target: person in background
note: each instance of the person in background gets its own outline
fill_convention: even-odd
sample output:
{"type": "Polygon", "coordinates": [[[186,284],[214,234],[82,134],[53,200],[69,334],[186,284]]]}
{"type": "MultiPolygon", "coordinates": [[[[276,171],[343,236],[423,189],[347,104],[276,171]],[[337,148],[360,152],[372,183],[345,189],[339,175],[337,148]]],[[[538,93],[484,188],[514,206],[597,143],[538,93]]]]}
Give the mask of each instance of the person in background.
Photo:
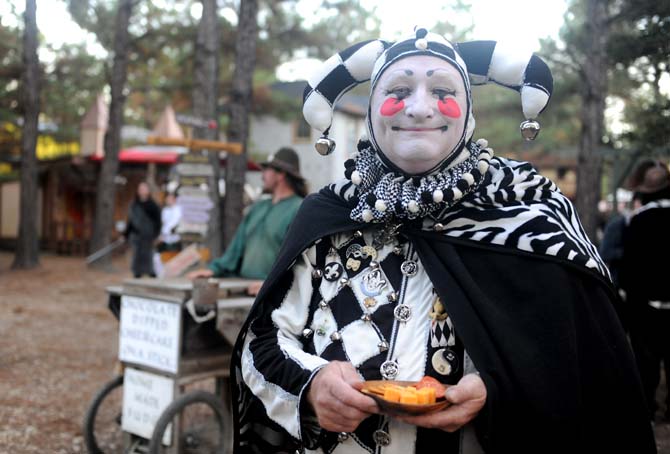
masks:
{"type": "Polygon", "coordinates": [[[269,198],[264,198],[252,205],[239,226],[233,239],[224,254],[210,263],[208,268],[193,271],[186,276],[191,279],[202,277],[226,277],[231,276],[256,279],[249,287],[248,292],[255,296],[262,284],[262,280],[266,278],[276,258],[287,231],[303,199],[308,194],[305,181],[300,172],[299,156],[292,148],[282,147],[261,165],[263,169],[262,177],[264,193],[270,194],[269,198]]]}
{"type": "MultiPolygon", "coordinates": [[[[670,242],[667,238],[670,227],[670,173],[667,166],[657,161],[648,160],[641,162],[631,176],[631,185],[642,206],[632,212],[627,221],[623,236],[623,254],[620,276],[621,284],[626,293],[627,306],[630,311],[630,337],[638,368],[640,373],[651,420],[654,420],[657,408],[656,391],[660,381],[661,360],[665,366],[666,382],[670,374],[670,286],[668,282],[668,269],[665,264],[670,254],[670,242]]],[[[665,418],[670,419],[670,394],[666,398],[665,418]]]]}
{"type": "Polygon", "coordinates": [[[131,269],[134,277],[137,278],[147,275],[154,278],[156,275],[153,264],[154,243],[161,230],[161,215],[160,208],[151,197],[150,186],[145,182],[141,182],[137,188],[136,196],[129,209],[127,224],[124,236],[131,244],[133,251],[131,269]]]}
{"type": "Polygon", "coordinates": [[[162,223],[160,241],[157,248],[159,252],[177,252],[181,250],[181,239],[177,231],[182,215],[182,210],[180,206],[176,204],[176,197],[174,193],[170,192],[166,194],[165,205],[161,212],[161,219],[162,223]]]}

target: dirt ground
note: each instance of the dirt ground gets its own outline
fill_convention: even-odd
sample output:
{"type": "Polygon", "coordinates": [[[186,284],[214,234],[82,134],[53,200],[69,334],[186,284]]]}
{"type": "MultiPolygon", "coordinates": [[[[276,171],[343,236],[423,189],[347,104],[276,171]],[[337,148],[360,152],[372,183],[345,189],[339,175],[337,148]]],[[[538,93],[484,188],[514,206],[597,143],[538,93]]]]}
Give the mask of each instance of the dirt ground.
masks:
{"type": "MultiPolygon", "coordinates": [[[[117,351],[117,323],[106,307],[105,286],[119,283],[129,276],[126,257],[116,261],[117,272],[111,273],[87,270],[82,259],[44,255],[41,259],[41,268],[31,271],[9,271],[13,255],[0,251],[0,453],[77,453],[85,451],[81,430],[82,419],[90,398],[101,385],[112,377],[117,351]]],[[[670,454],[670,424],[658,418],[655,426],[660,454],[670,454]]]]}

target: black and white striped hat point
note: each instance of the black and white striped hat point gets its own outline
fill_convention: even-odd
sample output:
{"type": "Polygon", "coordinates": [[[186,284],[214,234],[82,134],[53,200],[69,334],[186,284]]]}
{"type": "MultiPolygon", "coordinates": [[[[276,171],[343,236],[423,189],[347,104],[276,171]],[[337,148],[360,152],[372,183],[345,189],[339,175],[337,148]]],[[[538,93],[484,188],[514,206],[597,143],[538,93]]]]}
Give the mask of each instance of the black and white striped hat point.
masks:
{"type": "MultiPolygon", "coordinates": [[[[470,86],[486,84],[492,82],[519,92],[525,121],[521,123],[521,133],[525,140],[534,140],[541,128],[536,119],[546,106],[552,93],[553,81],[551,73],[545,62],[535,54],[523,52],[514,47],[509,47],[495,41],[476,41],[452,43],[440,35],[428,32],[425,28],[418,28],[412,35],[393,43],[377,39],[358,43],[334,55],[324,62],[316,73],[309,78],[304,94],[303,114],[307,122],[323,134],[316,145],[318,152],[325,155],[334,151],[335,143],[328,136],[333,116],[333,108],[338,99],[350,89],[371,80],[372,89],[383,72],[393,63],[402,58],[415,55],[435,56],[449,62],[461,73],[467,92],[469,114],[466,118],[466,126],[462,142],[466,143],[471,140],[475,124],[472,112],[470,86]]],[[[370,115],[368,110],[368,130],[371,142],[376,146],[370,126],[370,115]]]]}

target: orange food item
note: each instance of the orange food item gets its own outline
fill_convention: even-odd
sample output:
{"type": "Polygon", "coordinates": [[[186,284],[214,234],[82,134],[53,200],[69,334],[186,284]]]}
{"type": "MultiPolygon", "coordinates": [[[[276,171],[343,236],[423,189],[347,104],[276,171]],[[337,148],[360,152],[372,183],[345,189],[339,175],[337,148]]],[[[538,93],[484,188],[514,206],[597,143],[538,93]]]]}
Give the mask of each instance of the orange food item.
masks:
{"type": "Polygon", "coordinates": [[[400,392],[400,403],[407,404],[418,404],[419,402],[416,390],[411,388],[412,387],[407,387],[400,392]]]}
{"type": "Polygon", "coordinates": [[[393,386],[387,386],[389,387],[385,387],[384,392],[384,396],[383,394],[384,399],[393,402],[399,402],[400,400],[400,395],[401,395],[399,387],[393,386]]]}
{"type": "Polygon", "coordinates": [[[417,398],[419,404],[432,404],[436,402],[436,390],[432,387],[424,387],[417,390],[417,398]]]}
{"type": "Polygon", "coordinates": [[[419,382],[416,386],[417,389],[430,388],[435,389],[436,395],[439,396],[443,396],[446,389],[446,387],[436,379],[432,377],[428,376],[424,376],[419,382]]]}
{"type": "Polygon", "coordinates": [[[380,397],[389,402],[408,404],[430,405],[436,403],[439,398],[443,398],[445,386],[440,383],[436,380],[430,377],[424,377],[421,382],[410,386],[403,386],[392,382],[375,384],[368,387],[363,387],[362,391],[366,393],[371,393],[380,397]]]}

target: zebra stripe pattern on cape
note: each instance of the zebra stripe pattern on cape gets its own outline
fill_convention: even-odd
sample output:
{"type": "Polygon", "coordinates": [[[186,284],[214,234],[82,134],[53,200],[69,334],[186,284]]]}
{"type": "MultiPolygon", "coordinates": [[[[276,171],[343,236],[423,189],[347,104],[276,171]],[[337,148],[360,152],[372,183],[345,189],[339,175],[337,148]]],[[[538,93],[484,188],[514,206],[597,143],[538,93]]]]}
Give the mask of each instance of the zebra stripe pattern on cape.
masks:
{"type": "MultiPolygon", "coordinates": [[[[585,233],[574,207],[570,201],[551,180],[541,175],[527,162],[521,162],[499,157],[491,158],[491,165],[483,183],[477,191],[463,198],[460,204],[435,213],[424,221],[424,227],[432,229],[434,224],[440,222],[444,227],[443,234],[455,238],[473,241],[483,244],[496,245],[532,253],[556,257],[590,269],[611,280],[609,271],[585,233]]],[[[356,187],[347,180],[331,184],[330,189],[345,200],[358,196],[356,187]]]]}

